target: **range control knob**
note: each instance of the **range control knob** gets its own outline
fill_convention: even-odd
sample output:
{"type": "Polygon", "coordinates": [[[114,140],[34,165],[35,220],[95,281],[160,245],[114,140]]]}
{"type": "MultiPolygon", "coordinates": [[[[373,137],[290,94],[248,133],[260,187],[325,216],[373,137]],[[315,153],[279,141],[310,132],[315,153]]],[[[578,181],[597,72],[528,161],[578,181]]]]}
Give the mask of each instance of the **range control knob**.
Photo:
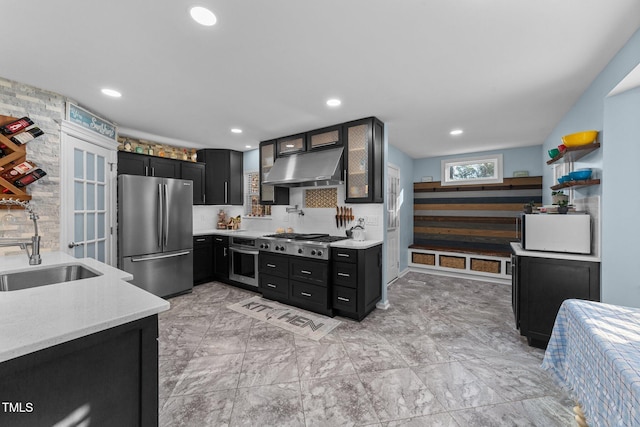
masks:
{"type": "Polygon", "coordinates": [[[280,249],[280,246],[276,245],[274,249],[277,251],[281,250],[280,249]]]}
{"type": "Polygon", "coordinates": [[[320,250],[318,250],[317,253],[318,256],[322,256],[323,252],[320,250]]]}
{"type": "Polygon", "coordinates": [[[311,250],[311,255],[316,255],[316,251],[315,250],[311,250]]]}
{"type": "Polygon", "coordinates": [[[276,250],[284,251],[285,249],[285,247],[283,246],[278,246],[277,245],[276,250]]]}
{"type": "Polygon", "coordinates": [[[302,248],[299,248],[297,252],[300,254],[302,254],[304,252],[302,248]]]}

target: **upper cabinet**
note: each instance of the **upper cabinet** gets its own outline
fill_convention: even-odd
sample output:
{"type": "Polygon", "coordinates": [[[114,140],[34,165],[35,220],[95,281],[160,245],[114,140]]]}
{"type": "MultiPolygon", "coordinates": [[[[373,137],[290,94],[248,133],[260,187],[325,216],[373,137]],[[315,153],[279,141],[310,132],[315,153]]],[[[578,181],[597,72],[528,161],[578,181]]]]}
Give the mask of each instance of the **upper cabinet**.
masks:
{"type": "Polygon", "coordinates": [[[305,134],[299,134],[286,137],[280,138],[276,140],[277,154],[278,157],[302,152],[306,150],[305,138],[305,134]]]}
{"type": "Polygon", "coordinates": [[[181,162],[181,178],[187,180],[193,181],[193,205],[201,205],[205,204],[205,164],[203,163],[181,162]]]}
{"type": "Polygon", "coordinates": [[[384,124],[378,119],[372,117],[343,124],[343,132],[345,151],[345,181],[346,203],[383,203],[384,168],[383,151],[383,144],[384,124]]]}
{"type": "Polygon", "coordinates": [[[204,204],[205,198],[204,185],[205,187],[205,167],[203,163],[197,163],[172,159],[157,157],[142,154],[123,151],[118,151],[118,175],[126,174],[130,175],[147,176],[192,180],[193,182],[193,204],[204,204]]]}
{"type": "Polygon", "coordinates": [[[384,133],[384,123],[374,117],[367,118],[310,131],[296,135],[260,142],[260,178],[261,182],[260,199],[262,204],[289,204],[289,188],[269,186],[262,184],[277,158],[306,151],[313,151],[333,148],[344,146],[343,176],[345,183],[346,203],[383,203],[384,175],[383,143],[384,133]]]}
{"type": "Polygon", "coordinates": [[[235,150],[217,149],[204,149],[197,152],[198,159],[205,163],[205,170],[206,182],[205,186],[206,202],[207,205],[242,205],[244,197],[243,184],[243,153],[235,150]]]}
{"type": "Polygon", "coordinates": [[[276,140],[272,140],[270,141],[265,141],[260,143],[259,153],[260,161],[259,167],[260,183],[260,203],[267,205],[289,205],[289,189],[284,187],[277,187],[262,184],[275,161],[276,155],[276,140]]]}
{"type": "Polygon", "coordinates": [[[343,144],[342,135],[342,125],[333,126],[312,131],[307,133],[307,150],[309,151],[328,148],[332,148],[343,144]]]}

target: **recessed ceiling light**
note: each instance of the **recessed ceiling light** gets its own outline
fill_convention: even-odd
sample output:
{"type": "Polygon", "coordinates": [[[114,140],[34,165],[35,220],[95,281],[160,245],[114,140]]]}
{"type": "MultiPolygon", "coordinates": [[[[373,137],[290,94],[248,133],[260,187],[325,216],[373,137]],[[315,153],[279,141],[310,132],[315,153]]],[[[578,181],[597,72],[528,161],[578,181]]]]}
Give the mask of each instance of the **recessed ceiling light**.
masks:
{"type": "Polygon", "coordinates": [[[253,146],[249,145],[244,146],[247,148],[251,148],[253,146]]]}
{"type": "Polygon", "coordinates": [[[193,19],[198,23],[204,26],[213,26],[217,21],[217,19],[213,12],[203,7],[197,6],[190,9],[190,14],[193,19]]]}
{"type": "Polygon", "coordinates": [[[341,101],[338,99],[330,99],[328,100],[327,100],[326,104],[331,107],[336,107],[340,105],[341,105],[341,101]]]}
{"type": "Polygon", "coordinates": [[[286,148],[293,148],[296,146],[293,144],[286,144],[286,148]]]}
{"type": "Polygon", "coordinates": [[[463,132],[463,130],[461,129],[455,129],[450,132],[450,135],[461,135],[463,132]]]}
{"type": "Polygon", "coordinates": [[[238,128],[232,128],[231,131],[233,133],[239,134],[242,133],[242,130],[238,128]]]}
{"type": "Polygon", "coordinates": [[[118,98],[122,96],[123,95],[119,92],[115,90],[106,88],[103,88],[101,91],[103,94],[108,96],[118,98]]]}

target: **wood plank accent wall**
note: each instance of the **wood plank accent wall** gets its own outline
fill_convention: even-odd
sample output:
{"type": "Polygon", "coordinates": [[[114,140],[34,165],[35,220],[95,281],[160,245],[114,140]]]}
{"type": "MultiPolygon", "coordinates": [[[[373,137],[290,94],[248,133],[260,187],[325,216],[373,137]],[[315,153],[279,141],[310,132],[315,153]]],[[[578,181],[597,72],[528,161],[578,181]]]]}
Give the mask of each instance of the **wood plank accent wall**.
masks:
{"type": "Polygon", "coordinates": [[[542,202],[542,177],[524,177],[522,178],[505,178],[502,184],[493,184],[457,186],[441,186],[440,182],[414,183],[414,244],[410,247],[447,251],[457,251],[501,255],[510,254],[509,242],[516,240],[516,219],[522,211],[523,204],[533,200],[539,206],[542,202]]]}

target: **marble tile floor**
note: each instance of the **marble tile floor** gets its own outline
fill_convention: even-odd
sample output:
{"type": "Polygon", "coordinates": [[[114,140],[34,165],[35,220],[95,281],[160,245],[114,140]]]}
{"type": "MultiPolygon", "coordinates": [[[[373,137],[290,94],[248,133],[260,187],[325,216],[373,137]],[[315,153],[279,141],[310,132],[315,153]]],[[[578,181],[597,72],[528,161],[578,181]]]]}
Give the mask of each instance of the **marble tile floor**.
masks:
{"type": "Polygon", "coordinates": [[[171,299],[171,310],[160,315],[160,426],[386,426],[573,426],[572,402],[539,367],[544,354],[542,350],[529,347],[513,326],[510,286],[499,284],[410,272],[392,284],[388,290],[390,310],[377,309],[361,322],[340,318],[341,325],[319,341],[314,341],[226,309],[228,305],[256,294],[217,282],[195,286],[193,293],[171,299]]]}

